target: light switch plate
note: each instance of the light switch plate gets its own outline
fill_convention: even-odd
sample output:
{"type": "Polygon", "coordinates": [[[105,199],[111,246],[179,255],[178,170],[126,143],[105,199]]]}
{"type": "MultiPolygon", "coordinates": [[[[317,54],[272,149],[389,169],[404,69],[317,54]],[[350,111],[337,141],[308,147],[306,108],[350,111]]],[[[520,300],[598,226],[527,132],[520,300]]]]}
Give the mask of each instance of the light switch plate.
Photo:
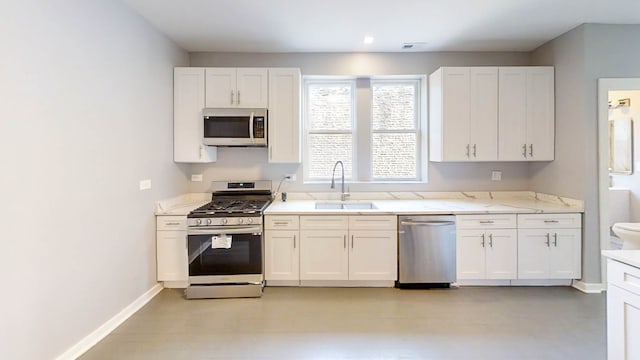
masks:
{"type": "Polygon", "coordinates": [[[191,181],[196,182],[202,182],[203,180],[203,175],[201,174],[192,174],[191,177],[191,181]]]}
{"type": "Polygon", "coordinates": [[[502,171],[492,171],[491,180],[494,181],[501,181],[502,171]]]}
{"type": "Polygon", "coordinates": [[[139,188],[140,190],[144,190],[151,189],[151,180],[149,179],[145,180],[141,180],[139,183],[139,188]]]}

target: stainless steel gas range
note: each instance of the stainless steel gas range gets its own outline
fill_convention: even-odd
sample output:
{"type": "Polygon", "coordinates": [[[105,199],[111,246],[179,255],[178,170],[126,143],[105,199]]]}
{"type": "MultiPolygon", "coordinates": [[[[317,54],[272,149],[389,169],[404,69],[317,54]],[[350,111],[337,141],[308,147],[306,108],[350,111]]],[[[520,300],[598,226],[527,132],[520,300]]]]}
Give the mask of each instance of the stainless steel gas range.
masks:
{"type": "Polygon", "coordinates": [[[188,223],[187,233],[188,237],[189,285],[185,291],[186,299],[203,298],[261,297],[264,277],[263,272],[264,247],[262,213],[271,201],[271,181],[253,181],[251,182],[212,182],[213,193],[211,202],[189,213],[187,217],[188,223]]]}

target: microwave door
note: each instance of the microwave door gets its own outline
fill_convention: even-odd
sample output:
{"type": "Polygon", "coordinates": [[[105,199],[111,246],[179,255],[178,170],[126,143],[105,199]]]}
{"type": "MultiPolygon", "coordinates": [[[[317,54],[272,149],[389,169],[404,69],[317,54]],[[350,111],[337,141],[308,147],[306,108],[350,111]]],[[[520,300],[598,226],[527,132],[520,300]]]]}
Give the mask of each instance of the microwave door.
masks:
{"type": "Polygon", "coordinates": [[[252,137],[250,121],[248,116],[209,116],[204,118],[204,143],[207,145],[230,146],[237,146],[248,145],[248,140],[252,137]]]}

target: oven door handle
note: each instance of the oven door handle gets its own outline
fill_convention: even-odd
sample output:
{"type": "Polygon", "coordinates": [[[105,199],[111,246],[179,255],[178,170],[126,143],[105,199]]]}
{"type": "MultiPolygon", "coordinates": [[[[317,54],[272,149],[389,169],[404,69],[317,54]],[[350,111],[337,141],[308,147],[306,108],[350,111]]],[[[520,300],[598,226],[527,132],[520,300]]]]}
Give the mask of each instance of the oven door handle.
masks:
{"type": "Polygon", "coordinates": [[[188,235],[217,235],[226,234],[230,235],[235,234],[262,233],[262,227],[256,226],[251,227],[233,228],[217,228],[213,229],[209,228],[202,228],[188,229],[187,232],[188,235]]]}

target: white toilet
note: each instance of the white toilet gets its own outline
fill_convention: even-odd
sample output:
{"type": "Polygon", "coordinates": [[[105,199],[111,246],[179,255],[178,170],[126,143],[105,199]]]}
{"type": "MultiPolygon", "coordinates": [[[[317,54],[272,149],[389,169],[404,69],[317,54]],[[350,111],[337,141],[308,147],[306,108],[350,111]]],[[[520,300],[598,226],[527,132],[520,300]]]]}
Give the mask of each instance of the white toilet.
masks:
{"type": "Polygon", "coordinates": [[[640,223],[615,223],[612,228],[613,232],[624,242],[622,249],[625,250],[640,249],[640,223]]]}

